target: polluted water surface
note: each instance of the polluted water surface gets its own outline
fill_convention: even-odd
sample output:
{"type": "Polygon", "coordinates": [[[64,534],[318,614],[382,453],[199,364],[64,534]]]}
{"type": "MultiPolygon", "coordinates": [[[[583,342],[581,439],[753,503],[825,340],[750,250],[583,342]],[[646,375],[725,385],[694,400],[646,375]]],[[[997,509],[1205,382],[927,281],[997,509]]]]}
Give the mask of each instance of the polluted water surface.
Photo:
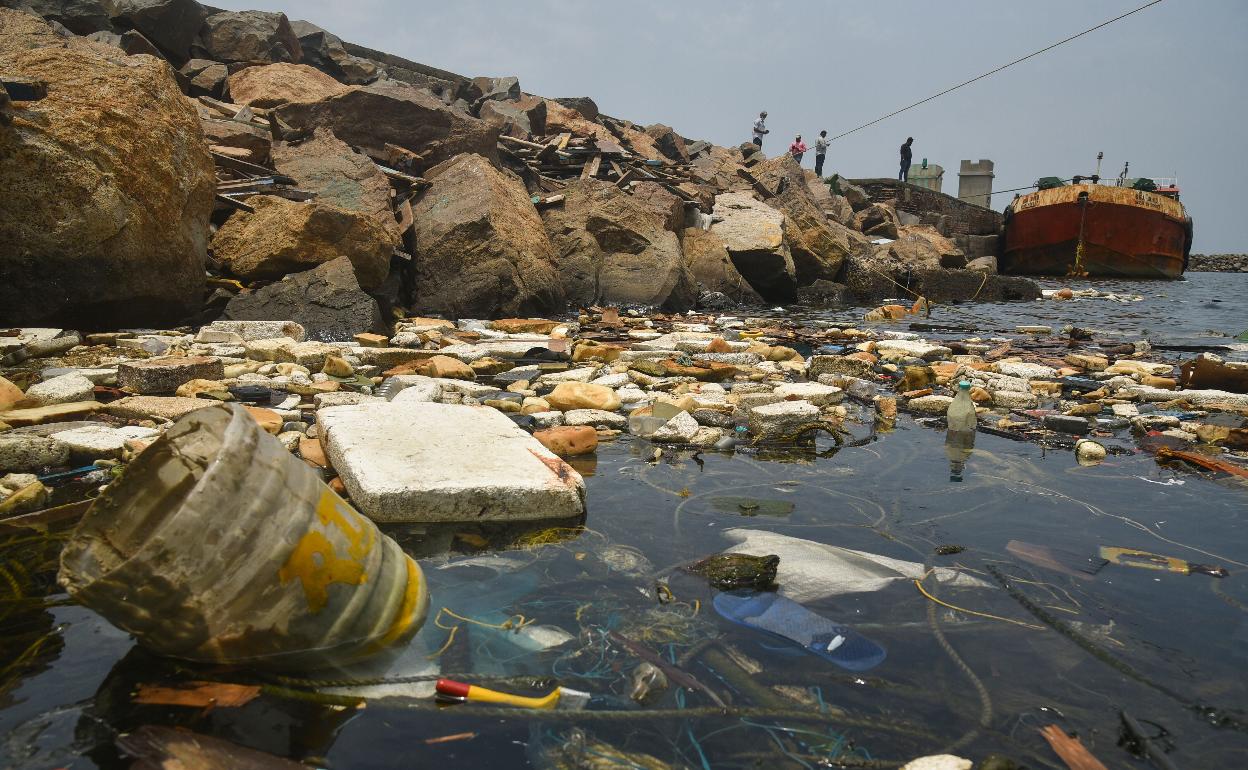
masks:
{"type": "MultiPolygon", "coordinates": [[[[903,409],[893,422],[846,421],[848,438],[817,431],[790,441],[738,444],[733,451],[654,443],[624,433],[601,436],[591,461],[571,458],[584,479],[587,514],[568,520],[466,524],[382,524],[379,533],[417,562],[430,596],[426,620],[415,635],[376,657],[312,670],[280,671],[197,654],[159,657],[92,610],[73,601],[57,583],[60,554],[81,511],[52,507],[38,525],[0,528],[0,764],[16,767],[127,768],[130,755],[183,756],[185,729],[208,737],[214,751],[255,751],[275,768],[290,759],[318,767],[380,768],[452,761],[542,767],[892,766],[930,754],[1009,758],[1019,766],[1056,767],[1043,727],[1051,726],[1111,766],[1143,766],[1152,751],[1183,767],[1238,767],[1245,753],[1248,649],[1248,488],[1242,478],[1190,463],[1158,461],[1145,436],[1108,424],[1087,436],[1109,450],[1094,463],[1081,462],[1072,435],[1050,431],[1042,441],[996,426],[999,415],[979,414],[979,431],[952,440],[944,415],[903,409]],[[757,560],[702,561],[721,553],[750,555],[757,560]]],[[[1146,296],[1126,307],[1103,299],[1058,303],[953,307],[941,320],[975,318],[985,337],[1025,324],[1078,323],[1117,337],[1182,348],[1229,323],[1207,303],[1247,289],[1241,276],[1197,275],[1182,283],[1115,287],[1146,296]],[[1160,313],[1179,302],[1191,309],[1177,321],[1160,313]]],[[[838,321],[831,311],[802,322],[838,321]]]]}

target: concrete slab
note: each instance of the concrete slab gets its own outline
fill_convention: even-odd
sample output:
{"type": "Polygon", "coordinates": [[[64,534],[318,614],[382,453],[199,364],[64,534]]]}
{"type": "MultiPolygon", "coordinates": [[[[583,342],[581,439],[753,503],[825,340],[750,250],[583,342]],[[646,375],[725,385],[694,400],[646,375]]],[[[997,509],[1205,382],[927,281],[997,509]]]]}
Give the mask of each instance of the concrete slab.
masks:
{"type": "Polygon", "coordinates": [[[918,340],[878,340],[876,344],[876,352],[883,358],[892,358],[904,356],[911,356],[930,361],[946,359],[952,355],[952,349],[918,340]]]}
{"type": "Polygon", "coordinates": [[[52,434],[51,437],[64,443],[69,446],[71,457],[77,461],[88,462],[100,459],[121,459],[128,436],[104,424],[97,427],[83,427],[52,434]]]}
{"type": "Polygon", "coordinates": [[[383,522],[494,521],[573,517],[585,514],[583,478],[499,411],[489,408],[421,402],[387,402],[325,408],[317,413],[328,457],[350,493],[352,503],[372,519],[383,522]]]}
{"type": "Polygon", "coordinates": [[[114,416],[134,420],[157,418],[171,420],[176,420],[193,411],[220,403],[210,399],[203,399],[179,397],[147,396],[131,396],[109,403],[105,408],[108,413],[114,416]]]}
{"type": "Polygon", "coordinates": [[[805,400],[817,406],[824,406],[839,403],[844,399],[844,392],[838,387],[809,382],[789,383],[782,384],[775,389],[775,394],[786,400],[805,400]]]}
{"type": "Polygon", "coordinates": [[[300,342],[306,340],[306,332],[303,326],[293,321],[274,320],[270,321],[238,321],[218,320],[201,329],[201,333],[206,330],[237,335],[246,341],[284,337],[300,342]]]}
{"type": "Polygon", "coordinates": [[[117,372],[118,387],[142,395],[169,394],[174,392],[183,384],[192,380],[221,380],[225,374],[220,358],[201,356],[173,356],[120,363],[117,372]]]}
{"type": "Polygon", "coordinates": [[[820,409],[809,402],[798,400],[762,405],[752,408],[749,413],[748,422],[750,431],[756,438],[766,440],[790,437],[808,425],[817,422],[820,418],[820,409]]]}
{"type": "Polygon", "coordinates": [[[0,421],[14,428],[75,419],[86,416],[93,412],[104,409],[105,405],[95,401],[85,401],[52,405],[48,406],[16,409],[5,412],[0,412],[0,421]]]}
{"type": "Polygon", "coordinates": [[[33,406],[47,406],[93,400],[94,383],[90,379],[78,374],[64,374],[43,381],[27,388],[25,396],[27,401],[33,406]]]}

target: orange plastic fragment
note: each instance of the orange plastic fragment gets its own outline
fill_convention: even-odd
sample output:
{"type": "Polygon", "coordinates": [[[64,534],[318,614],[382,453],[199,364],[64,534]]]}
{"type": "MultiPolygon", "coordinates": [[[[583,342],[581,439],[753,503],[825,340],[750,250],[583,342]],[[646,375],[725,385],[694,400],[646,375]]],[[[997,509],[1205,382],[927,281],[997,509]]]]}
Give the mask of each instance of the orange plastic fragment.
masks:
{"type": "Polygon", "coordinates": [[[1056,725],[1050,725],[1039,731],[1055,752],[1071,770],[1107,770],[1106,766],[1094,757],[1082,744],[1077,738],[1072,738],[1056,725]]]}

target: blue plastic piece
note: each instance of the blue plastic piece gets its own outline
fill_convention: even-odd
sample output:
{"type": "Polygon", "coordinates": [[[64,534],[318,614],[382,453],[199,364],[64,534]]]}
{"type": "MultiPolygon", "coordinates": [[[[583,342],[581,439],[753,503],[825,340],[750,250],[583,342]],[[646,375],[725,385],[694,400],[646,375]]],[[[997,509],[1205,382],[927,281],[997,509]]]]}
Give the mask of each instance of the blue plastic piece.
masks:
{"type": "Polygon", "coordinates": [[[886,658],[886,650],[876,643],[844,625],[836,623],[813,612],[799,604],[772,592],[725,592],[714,596],[713,604],[717,612],[729,621],[785,639],[798,645],[808,652],[851,671],[864,671],[879,665],[886,658]]]}

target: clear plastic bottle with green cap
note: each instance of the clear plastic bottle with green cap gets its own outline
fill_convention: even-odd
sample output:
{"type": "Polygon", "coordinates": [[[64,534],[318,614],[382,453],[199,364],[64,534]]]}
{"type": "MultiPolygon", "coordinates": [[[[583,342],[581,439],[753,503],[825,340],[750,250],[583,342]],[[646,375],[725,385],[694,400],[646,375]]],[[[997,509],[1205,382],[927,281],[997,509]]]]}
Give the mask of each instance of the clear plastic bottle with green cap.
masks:
{"type": "Polygon", "coordinates": [[[947,423],[948,427],[945,444],[946,454],[950,462],[950,481],[962,482],[965,463],[973,451],[977,421],[975,406],[970,397],[971,383],[965,380],[958,383],[956,394],[947,411],[947,423]]]}
{"type": "Polygon", "coordinates": [[[971,382],[964,380],[958,383],[955,396],[947,411],[947,425],[949,431],[975,431],[977,425],[976,410],[973,402],[970,397],[971,382]]]}

